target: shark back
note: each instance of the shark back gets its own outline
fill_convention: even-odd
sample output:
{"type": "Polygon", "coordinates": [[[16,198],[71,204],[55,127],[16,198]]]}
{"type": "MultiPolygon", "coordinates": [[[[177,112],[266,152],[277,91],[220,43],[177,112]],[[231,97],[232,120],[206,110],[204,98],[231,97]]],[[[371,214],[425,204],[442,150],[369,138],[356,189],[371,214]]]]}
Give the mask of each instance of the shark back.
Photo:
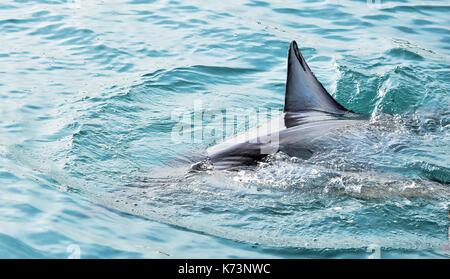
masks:
{"type": "MultiPolygon", "coordinates": [[[[268,155],[281,151],[289,155],[308,159],[314,152],[324,149],[317,145],[319,139],[325,139],[330,136],[334,136],[334,130],[356,123],[355,115],[334,100],[314,75],[301,54],[295,41],[293,41],[289,48],[287,77],[284,115],[270,123],[271,129],[267,130],[256,127],[256,133],[245,132],[241,135],[231,138],[222,143],[207,149],[208,162],[213,164],[216,169],[229,169],[246,165],[252,165],[268,155]]],[[[205,164],[201,163],[194,165],[194,168],[200,168],[205,164]]]]}

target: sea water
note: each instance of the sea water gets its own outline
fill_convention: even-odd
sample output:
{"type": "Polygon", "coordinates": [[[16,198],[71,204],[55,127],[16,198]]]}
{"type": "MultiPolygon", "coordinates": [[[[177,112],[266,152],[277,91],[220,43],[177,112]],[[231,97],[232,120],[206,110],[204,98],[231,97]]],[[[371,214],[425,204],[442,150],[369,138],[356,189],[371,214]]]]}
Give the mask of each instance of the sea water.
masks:
{"type": "Polygon", "coordinates": [[[450,4],[446,1],[320,1],[248,1],[56,0],[15,1],[3,0],[0,7],[0,258],[230,258],[253,257],[299,258],[450,257],[448,209],[450,190],[450,4]],[[369,125],[360,131],[342,134],[334,150],[305,160],[277,154],[254,168],[231,172],[208,171],[191,175],[185,175],[192,161],[202,157],[205,149],[229,136],[246,130],[258,121],[234,121],[276,115],[283,109],[287,50],[291,40],[296,40],[314,73],[332,95],[347,108],[367,116],[369,125]],[[196,122],[198,107],[212,117],[196,122]]]}

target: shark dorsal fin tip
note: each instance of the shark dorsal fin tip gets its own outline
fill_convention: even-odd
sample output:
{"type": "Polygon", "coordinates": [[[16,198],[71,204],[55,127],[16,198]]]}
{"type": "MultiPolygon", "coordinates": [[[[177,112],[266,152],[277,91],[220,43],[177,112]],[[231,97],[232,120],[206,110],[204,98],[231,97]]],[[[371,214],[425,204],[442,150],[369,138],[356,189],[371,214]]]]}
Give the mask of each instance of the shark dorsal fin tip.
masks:
{"type": "Polygon", "coordinates": [[[295,40],[290,43],[288,58],[288,64],[286,88],[285,105],[284,112],[298,112],[308,110],[315,110],[333,113],[344,113],[349,111],[337,102],[336,102],[317,79],[309,67],[302,55],[295,40]]]}

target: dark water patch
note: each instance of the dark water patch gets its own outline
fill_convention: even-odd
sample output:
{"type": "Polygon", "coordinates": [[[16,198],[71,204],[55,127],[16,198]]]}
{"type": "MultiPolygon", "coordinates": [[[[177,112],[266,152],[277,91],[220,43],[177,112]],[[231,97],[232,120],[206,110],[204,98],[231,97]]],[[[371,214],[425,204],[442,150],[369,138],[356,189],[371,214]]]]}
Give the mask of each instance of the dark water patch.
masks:
{"type": "Polygon", "coordinates": [[[157,24],[170,29],[174,28],[179,29],[191,29],[196,27],[196,25],[187,23],[188,22],[183,21],[179,21],[167,19],[163,19],[156,22],[157,24]]]}
{"type": "Polygon", "coordinates": [[[339,10],[339,5],[329,5],[331,6],[320,8],[309,8],[305,9],[287,8],[277,8],[271,9],[275,12],[283,14],[287,14],[296,16],[301,17],[327,18],[328,20],[332,20],[346,18],[352,18],[352,15],[348,13],[339,10]]]}
{"type": "Polygon", "coordinates": [[[0,10],[8,10],[15,9],[18,7],[13,5],[7,4],[0,4],[0,10]]]}
{"type": "Polygon", "coordinates": [[[153,22],[157,20],[158,20],[162,21],[170,19],[170,17],[159,15],[152,12],[148,12],[138,11],[137,13],[142,16],[137,20],[144,22],[148,22],[146,21],[153,22]]]}
{"type": "Polygon", "coordinates": [[[157,2],[156,0],[130,0],[132,1],[128,1],[128,3],[137,5],[144,4],[151,4],[157,2]]]}
{"type": "Polygon", "coordinates": [[[0,26],[5,25],[24,25],[32,23],[47,22],[55,22],[63,20],[65,17],[61,15],[51,15],[50,12],[46,11],[40,11],[32,14],[31,17],[27,18],[13,18],[0,20],[0,26]]]}
{"type": "Polygon", "coordinates": [[[331,40],[344,41],[351,41],[356,40],[356,38],[352,38],[347,36],[333,35],[325,35],[324,38],[331,39],[331,40]]]}
{"type": "Polygon", "coordinates": [[[71,49],[74,51],[74,55],[84,56],[87,61],[104,66],[105,69],[110,70],[114,70],[118,71],[124,67],[130,64],[125,61],[127,57],[134,56],[127,51],[111,47],[104,44],[95,44],[93,45],[86,45],[78,47],[71,49]]]}
{"type": "Polygon", "coordinates": [[[32,205],[25,203],[21,203],[23,204],[16,204],[14,207],[19,210],[25,216],[31,216],[38,215],[42,213],[42,210],[32,205]]]}
{"type": "Polygon", "coordinates": [[[244,4],[251,7],[268,7],[272,5],[269,2],[257,0],[252,0],[247,3],[244,4]]]}
{"type": "Polygon", "coordinates": [[[12,173],[4,171],[0,171],[0,177],[2,180],[3,181],[10,181],[11,183],[16,180],[18,180],[18,177],[16,176],[12,173]]]}
{"type": "Polygon", "coordinates": [[[417,33],[415,29],[409,27],[403,26],[396,26],[392,27],[394,28],[401,31],[401,32],[409,34],[413,34],[417,33]]]}
{"type": "Polygon", "coordinates": [[[434,24],[433,22],[428,20],[422,19],[413,19],[412,22],[415,25],[424,26],[434,24]]]}
{"type": "Polygon", "coordinates": [[[199,11],[199,7],[192,5],[180,5],[176,7],[176,9],[177,11],[188,12],[192,13],[197,12],[199,11]]]}
{"type": "Polygon", "coordinates": [[[382,8],[381,11],[392,13],[402,13],[400,12],[409,13],[415,13],[430,16],[434,13],[449,13],[450,11],[450,6],[442,5],[400,5],[386,8],[382,8]]]}
{"type": "Polygon", "coordinates": [[[164,57],[173,56],[173,54],[170,54],[170,52],[164,49],[158,50],[154,50],[146,48],[148,47],[141,48],[143,49],[138,50],[138,52],[146,56],[151,57],[164,57]]]}
{"type": "Polygon", "coordinates": [[[208,22],[204,20],[193,18],[188,20],[190,21],[189,22],[193,24],[199,25],[200,27],[200,25],[204,26],[208,24],[208,22]]]}
{"type": "Polygon", "coordinates": [[[314,24],[310,24],[294,22],[291,22],[286,24],[289,27],[294,28],[302,30],[315,29],[320,29],[320,27],[319,26],[314,24]]]}
{"type": "Polygon", "coordinates": [[[377,14],[373,15],[366,15],[362,17],[362,18],[370,20],[382,21],[391,19],[395,18],[394,16],[383,14],[377,14]]]}
{"type": "Polygon", "coordinates": [[[385,52],[385,54],[393,57],[396,58],[411,60],[420,61],[425,59],[419,54],[410,50],[402,48],[393,48],[385,52]]]}
{"type": "Polygon", "coordinates": [[[352,19],[348,20],[342,20],[334,21],[333,23],[338,26],[341,26],[354,27],[354,29],[362,29],[374,26],[373,24],[367,21],[363,21],[358,19],[352,19]]]}
{"type": "Polygon", "coordinates": [[[449,43],[450,45],[450,36],[445,36],[441,38],[440,41],[440,42],[448,44],[446,43],[449,43]]]}
{"type": "Polygon", "coordinates": [[[46,35],[51,34],[58,30],[57,29],[65,25],[62,23],[53,23],[55,24],[50,24],[43,27],[41,27],[30,33],[30,35],[46,35]]]}

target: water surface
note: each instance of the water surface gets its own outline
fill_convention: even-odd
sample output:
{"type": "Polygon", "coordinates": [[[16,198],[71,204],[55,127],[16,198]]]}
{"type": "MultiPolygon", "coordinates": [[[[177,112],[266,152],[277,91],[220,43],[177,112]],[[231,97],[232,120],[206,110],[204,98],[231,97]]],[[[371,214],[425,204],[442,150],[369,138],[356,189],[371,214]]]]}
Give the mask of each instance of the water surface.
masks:
{"type": "MultiPolygon", "coordinates": [[[[448,257],[448,214],[450,171],[450,69],[450,7],[446,1],[381,1],[381,5],[368,5],[366,1],[169,1],[62,1],[17,1],[0,3],[0,249],[0,257],[25,258],[84,257],[88,258],[253,257],[368,257],[373,247],[380,247],[383,257],[448,257]],[[200,142],[174,141],[172,132],[179,123],[172,115],[177,110],[192,111],[196,101],[201,100],[204,110],[217,112],[227,108],[243,114],[250,108],[279,110],[283,107],[287,49],[292,39],[297,40],[306,59],[318,78],[337,100],[346,107],[370,117],[368,127],[337,139],[335,150],[304,161],[279,154],[251,171],[207,173],[180,179],[191,159],[222,139],[220,134],[205,136],[200,142]]],[[[246,125],[237,125],[236,131],[245,131],[246,125]]]]}

